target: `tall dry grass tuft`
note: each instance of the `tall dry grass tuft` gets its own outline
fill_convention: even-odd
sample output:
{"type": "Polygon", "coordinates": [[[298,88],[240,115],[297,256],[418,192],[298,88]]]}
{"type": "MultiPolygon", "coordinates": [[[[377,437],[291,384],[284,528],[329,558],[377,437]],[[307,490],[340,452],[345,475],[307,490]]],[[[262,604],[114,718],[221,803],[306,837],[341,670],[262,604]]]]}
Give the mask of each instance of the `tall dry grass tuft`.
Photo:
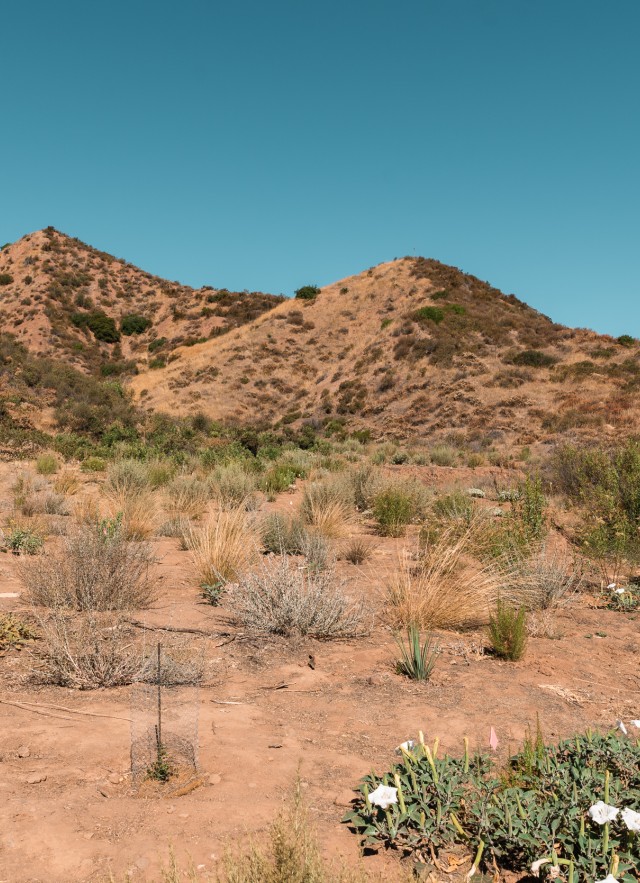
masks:
{"type": "Polygon", "coordinates": [[[186,519],[199,519],[205,511],[211,495],[208,484],[195,476],[185,475],[179,475],[169,482],[166,487],[163,502],[164,508],[169,516],[169,520],[186,519]]]}
{"type": "Polygon", "coordinates": [[[236,580],[251,564],[258,555],[259,541],[256,529],[249,521],[244,506],[233,509],[225,509],[211,514],[201,526],[190,525],[185,532],[185,544],[192,556],[193,563],[201,583],[209,585],[236,580]]]}
{"type": "Polygon", "coordinates": [[[154,535],[160,523],[160,513],[156,496],[148,489],[131,487],[128,491],[122,490],[108,492],[106,496],[109,517],[114,518],[120,517],[125,537],[130,540],[143,540],[148,539],[154,535]]]}
{"type": "Polygon", "coordinates": [[[312,526],[316,532],[329,539],[338,539],[347,535],[349,526],[353,523],[355,516],[353,505],[345,496],[345,485],[336,483],[315,482],[305,487],[300,509],[301,517],[306,524],[312,526]]]}
{"type": "Polygon", "coordinates": [[[471,530],[460,536],[451,529],[445,532],[423,551],[422,556],[416,560],[406,556],[397,574],[388,587],[387,604],[392,626],[405,629],[414,626],[422,630],[438,628],[451,629],[470,628],[485,624],[503,588],[500,577],[493,566],[482,566],[473,561],[469,555],[474,535],[471,530]]]}

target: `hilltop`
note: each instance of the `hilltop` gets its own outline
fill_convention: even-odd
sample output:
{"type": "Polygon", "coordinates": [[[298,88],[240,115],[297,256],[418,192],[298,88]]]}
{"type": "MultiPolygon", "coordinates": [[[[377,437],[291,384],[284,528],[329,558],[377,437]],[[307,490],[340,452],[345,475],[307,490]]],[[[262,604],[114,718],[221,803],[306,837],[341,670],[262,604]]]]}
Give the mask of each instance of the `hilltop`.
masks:
{"type": "Polygon", "coordinates": [[[114,390],[102,401],[99,387],[89,387],[69,370],[94,379],[118,377],[144,411],[188,417],[202,415],[230,426],[299,429],[309,425],[317,432],[415,440],[455,437],[479,450],[549,441],[563,434],[586,437],[638,430],[640,378],[639,342],[628,336],[619,339],[561,326],[519,300],[468,274],[432,259],[403,257],[318,289],[307,287],[295,298],[211,288],[193,289],[152,275],[48,227],[0,250],[0,316],[5,334],[1,355],[5,368],[0,394],[5,415],[24,428],[55,429],[66,403],[74,403],[76,413],[66,427],[97,434],[97,423],[114,412],[114,390]],[[99,402],[88,415],[78,402],[99,402]]]}
{"type": "Polygon", "coordinates": [[[431,259],[405,258],[383,264],[320,289],[314,298],[285,300],[270,312],[224,336],[189,348],[178,348],[165,369],[142,373],[132,380],[132,389],[147,408],[188,414],[200,411],[216,419],[241,424],[299,425],[305,421],[330,429],[345,425],[381,436],[413,439],[455,433],[490,444],[493,440],[525,445],[566,432],[590,433],[637,426],[640,367],[638,342],[626,337],[618,341],[585,329],[575,330],[559,325],[511,295],[506,295],[481,280],[431,259]]]}
{"type": "Polygon", "coordinates": [[[225,333],[232,328],[255,319],[284,299],[260,292],[233,292],[208,286],[196,289],[160,278],[49,227],[5,246],[0,252],[0,319],[3,329],[14,333],[33,355],[54,357],[83,371],[111,375],[136,373],[140,366],[163,365],[173,349],[225,333]]]}

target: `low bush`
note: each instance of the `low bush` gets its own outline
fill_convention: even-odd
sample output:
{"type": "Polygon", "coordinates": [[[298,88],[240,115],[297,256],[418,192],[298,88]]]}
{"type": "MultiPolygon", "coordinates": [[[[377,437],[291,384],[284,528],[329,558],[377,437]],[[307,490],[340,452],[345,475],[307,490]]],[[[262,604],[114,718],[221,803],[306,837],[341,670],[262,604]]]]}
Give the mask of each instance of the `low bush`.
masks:
{"type": "Polygon", "coordinates": [[[141,315],[135,314],[127,314],[122,317],[120,324],[121,333],[126,336],[139,335],[143,333],[152,326],[151,320],[141,315]]]}
{"type": "Polygon", "coordinates": [[[365,634],[370,630],[370,619],[363,601],[354,602],[345,595],[343,585],[337,581],[333,570],[312,571],[300,566],[288,555],[267,558],[258,572],[244,575],[230,594],[230,602],[234,613],[245,628],[255,631],[289,636],[296,634],[325,639],[352,637],[365,634]]]}
{"type": "Polygon", "coordinates": [[[160,512],[157,498],[149,488],[133,488],[128,491],[109,491],[105,494],[107,502],[108,513],[112,519],[117,519],[121,526],[124,539],[137,541],[150,539],[155,533],[160,523],[160,512]]]}
{"type": "Polygon", "coordinates": [[[149,546],[143,543],[133,543],[126,540],[120,522],[103,522],[78,527],[63,540],[61,546],[44,555],[38,555],[21,563],[20,575],[27,589],[29,599],[34,605],[56,608],[71,608],[83,611],[108,611],[146,608],[154,598],[154,575],[151,569],[155,559],[149,546]]]}
{"type": "Polygon", "coordinates": [[[295,291],[295,298],[299,299],[308,300],[314,300],[320,292],[320,288],[314,285],[305,285],[295,291]]]}
{"type": "Polygon", "coordinates": [[[415,512],[414,502],[407,492],[397,487],[390,487],[376,494],[373,500],[373,514],[377,524],[378,531],[382,536],[399,537],[404,536],[407,526],[413,519],[415,512]]]}
{"type": "Polygon", "coordinates": [[[537,368],[550,367],[556,364],[558,359],[550,354],[537,350],[525,350],[514,355],[509,358],[510,363],[519,366],[537,368]]]}
{"type": "Polygon", "coordinates": [[[0,613],[0,651],[4,651],[10,649],[21,649],[26,641],[35,639],[38,636],[32,627],[12,613],[0,613]]]}
{"type": "Polygon", "coordinates": [[[210,479],[211,493],[221,507],[232,508],[243,505],[248,509],[255,509],[259,504],[259,499],[256,493],[257,483],[255,474],[248,471],[241,462],[232,462],[214,467],[210,479]]]}
{"type": "Polygon", "coordinates": [[[45,453],[40,456],[36,461],[36,470],[38,474],[46,476],[55,474],[58,470],[59,466],[57,458],[53,454],[45,453]]]}
{"type": "Polygon", "coordinates": [[[300,509],[301,516],[305,524],[312,526],[315,531],[330,539],[336,539],[344,536],[350,523],[354,520],[354,512],[352,507],[344,497],[344,486],[335,482],[313,482],[305,487],[300,509]]]}
{"type": "Polygon", "coordinates": [[[40,552],[44,545],[44,540],[41,534],[37,531],[29,527],[13,526],[0,534],[0,539],[4,547],[16,555],[24,554],[29,555],[35,555],[40,552]]]}
{"type": "Polygon", "coordinates": [[[121,618],[110,615],[85,614],[72,617],[59,611],[40,622],[42,640],[35,649],[36,666],[33,674],[39,682],[75,689],[85,690],[128,685],[140,678],[144,669],[143,656],[132,647],[132,629],[121,618]]]}
{"type": "Polygon", "coordinates": [[[211,490],[208,483],[192,475],[178,475],[168,482],[164,490],[163,506],[171,520],[181,519],[199,519],[205,511],[208,503],[211,498],[211,490]]]}
{"type": "Polygon", "coordinates": [[[513,605],[498,599],[494,614],[490,617],[489,628],[489,634],[492,648],[498,657],[512,661],[516,661],[522,658],[526,647],[527,633],[526,611],[524,606],[517,608],[513,605]]]}
{"type": "Polygon", "coordinates": [[[448,445],[438,445],[431,449],[430,456],[431,462],[438,466],[455,466],[457,462],[458,458],[456,449],[448,445]]]}
{"type": "Polygon", "coordinates": [[[85,459],[81,464],[81,470],[84,472],[103,472],[107,467],[107,463],[102,457],[90,456],[85,459]]]}

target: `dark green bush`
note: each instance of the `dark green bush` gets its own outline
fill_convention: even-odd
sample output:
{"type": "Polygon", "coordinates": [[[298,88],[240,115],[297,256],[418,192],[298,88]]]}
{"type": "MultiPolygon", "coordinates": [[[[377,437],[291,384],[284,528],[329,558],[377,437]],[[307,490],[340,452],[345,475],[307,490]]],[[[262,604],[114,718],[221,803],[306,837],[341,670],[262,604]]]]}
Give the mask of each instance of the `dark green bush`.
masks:
{"type": "Polygon", "coordinates": [[[6,286],[12,284],[14,280],[13,276],[7,273],[0,273],[0,286],[6,286]]]}
{"type": "Polygon", "coordinates": [[[617,338],[617,343],[622,346],[627,347],[631,347],[635,345],[637,341],[631,336],[627,334],[623,334],[617,338]]]}
{"type": "Polygon", "coordinates": [[[384,536],[399,537],[404,535],[407,526],[414,516],[415,508],[411,495],[402,489],[391,487],[377,494],[373,501],[373,513],[378,525],[378,532],[384,536]]]}
{"type": "Polygon", "coordinates": [[[550,367],[558,362],[557,358],[541,351],[532,349],[523,351],[515,355],[510,359],[511,363],[516,365],[537,368],[550,367]]]}
{"type": "Polygon", "coordinates": [[[320,292],[320,288],[314,285],[307,285],[303,286],[295,291],[295,297],[299,299],[310,300],[314,300],[320,292]]]}
{"type": "Polygon", "coordinates": [[[415,311],[412,316],[417,322],[429,321],[438,324],[442,322],[445,317],[445,313],[444,310],[437,307],[429,306],[423,306],[415,311]]]}
{"type": "Polygon", "coordinates": [[[78,312],[71,315],[71,320],[74,325],[79,328],[88,328],[97,340],[108,343],[117,343],[120,339],[120,334],[116,326],[114,319],[99,311],[87,313],[78,312]]]}
{"type": "Polygon", "coordinates": [[[120,324],[120,328],[123,334],[127,336],[137,335],[141,334],[151,327],[152,323],[151,320],[144,316],[136,314],[127,314],[122,317],[120,324]]]}

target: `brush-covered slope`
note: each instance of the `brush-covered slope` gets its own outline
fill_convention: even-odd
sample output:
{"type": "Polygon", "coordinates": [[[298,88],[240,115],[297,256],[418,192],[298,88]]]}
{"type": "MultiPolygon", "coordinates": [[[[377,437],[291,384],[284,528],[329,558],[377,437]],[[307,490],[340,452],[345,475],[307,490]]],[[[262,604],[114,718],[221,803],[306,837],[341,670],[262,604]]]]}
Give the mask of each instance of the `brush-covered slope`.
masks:
{"type": "Polygon", "coordinates": [[[507,296],[476,278],[433,260],[405,257],[324,287],[313,300],[290,299],[252,322],[223,336],[189,348],[178,348],[165,368],[142,373],[131,381],[139,401],[150,409],[186,413],[202,412],[216,419],[244,424],[311,421],[371,429],[377,436],[421,437],[458,431],[524,444],[565,431],[590,433],[617,426],[629,430],[637,426],[640,365],[638,342],[630,339],[620,342],[587,330],[574,330],[558,325],[512,296],[507,296]]]}
{"type": "Polygon", "coordinates": [[[232,292],[210,288],[195,289],[151,275],[126,262],[69,237],[51,228],[28,235],[0,249],[0,325],[5,332],[12,332],[33,355],[53,357],[86,371],[114,374],[131,373],[149,364],[162,365],[175,347],[206,339],[253,320],[279,303],[283,298],[261,293],[232,292]]]}

